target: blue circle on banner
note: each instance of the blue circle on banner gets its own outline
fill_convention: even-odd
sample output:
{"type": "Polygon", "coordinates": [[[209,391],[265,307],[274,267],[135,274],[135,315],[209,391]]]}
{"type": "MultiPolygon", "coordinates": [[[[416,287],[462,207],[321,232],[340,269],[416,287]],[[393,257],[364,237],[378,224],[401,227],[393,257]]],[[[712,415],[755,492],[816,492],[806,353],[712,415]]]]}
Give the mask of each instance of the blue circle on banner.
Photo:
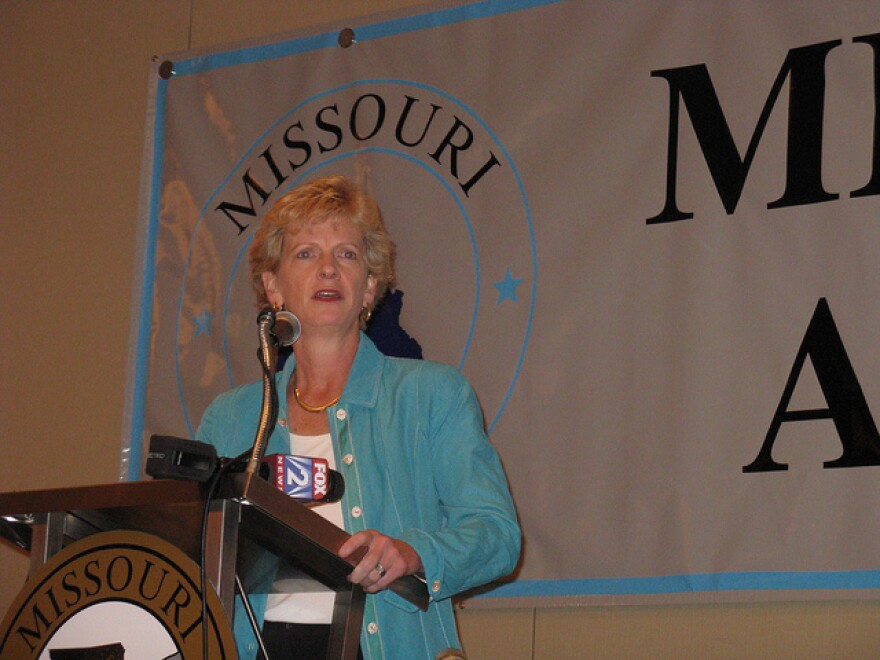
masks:
{"type": "MultiPolygon", "coordinates": [[[[491,227],[475,222],[474,201],[461,179],[444,170],[442,158],[411,150],[393,140],[370,139],[359,142],[355,148],[338,150],[296,169],[296,176],[283,178],[262,207],[268,211],[275,199],[320,171],[353,158],[398,158],[430,175],[457,210],[468,237],[473,263],[474,292],[470,299],[470,319],[457,366],[462,371],[472,357],[480,365],[493,364],[490,382],[473,383],[484,374],[469,376],[483,404],[489,433],[495,427],[509,400],[521,370],[531,330],[537,290],[537,256],[531,214],[521,177],[508,151],[483,119],[454,97],[434,87],[409,81],[374,79],[354,82],[321,92],[297,104],[269,127],[240,158],[205,204],[191,234],[189,251],[182,276],[175,335],[175,370],[181,407],[190,435],[194,435],[193,417],[197,419],[203,411],[194,409],[185,381],[181,353],[181,329],[185,323],[199,322],[184,313],[184,300],[200,300],[197,277],[189,277],[193,266],[193,249],[203,232],[210,232],[205,216],[217,210],[217,201],[241,183],[243,174],[260,164],[281,131],[290,130],[292,120],[317,106],[338,108],[353,99],[352,92],[364,92],[355,98],[382,99],[377,90],[392,90],[404,98],[427,97],[438,117],[450,102],[455,110],[447,113],[456,120],[446,137],[448,143],[466,138],[482,145],[497,163],[493,176],[492,210],[504,213],[505,224],[491,227]]],[[[243,230],[231,262],[220,276],[225,281],[221,315],[215,309],[208,317],[222,317],[222,349],[213,338],[210,343],[215,357],[219,352],[225,365],[228,387],[239,385],[233,373],[233,353],[238,350],[236,340],[231,341],[228,327],[236,283],[241,284],[241,267],[252,239],[254,227],[261,217],[258,213],[243,230]]],[[[186,344],[187,360],[195,359],[200,350],[186,344]]],[[[355,101],[350,119],[351,129],[355,131],[355,101]]],[[[482,174],[469,172],[471,185],[482,174]]],[[[479,212],[485,214],[487,201],[482,200],[479,212]]],[[[459,153],[454,150],[450,159],[454,164],[459,153]]]]}

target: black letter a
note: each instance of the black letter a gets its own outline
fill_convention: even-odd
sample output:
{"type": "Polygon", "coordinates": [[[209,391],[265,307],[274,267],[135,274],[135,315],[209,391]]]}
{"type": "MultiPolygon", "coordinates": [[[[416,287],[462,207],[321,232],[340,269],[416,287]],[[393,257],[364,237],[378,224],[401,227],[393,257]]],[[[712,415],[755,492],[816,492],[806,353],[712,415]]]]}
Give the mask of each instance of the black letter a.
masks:
{"type": "Polygon", "coordinates": [[[826,301],[823,297],[818,303],[797,355],[782,396],[760,452],[754,461],[742,469],[745,473],[786,470],[788,466],[774,461],[771,454],[779,430],[783,422],[832,418],[843,446],[843,453],[838,459],[824,463],[825,468],[880,465],[880,437],[826,301]],[[824,409],[791,411],[787,408],[807,355],[809,355],[828,407],[824,409]]]}

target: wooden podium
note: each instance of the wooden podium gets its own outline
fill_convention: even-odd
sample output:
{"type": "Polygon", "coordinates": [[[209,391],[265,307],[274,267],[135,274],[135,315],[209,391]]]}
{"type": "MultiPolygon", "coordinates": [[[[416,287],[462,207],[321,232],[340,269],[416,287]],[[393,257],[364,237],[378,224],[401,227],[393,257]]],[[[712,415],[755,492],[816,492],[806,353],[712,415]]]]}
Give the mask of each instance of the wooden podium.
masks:
{"type": "MultiPolygon", "coordinates": [[[[237,574],[248,584],[249,561],[256,555],[276,557],[279,564],[291,566],[336,592],[336,597],[327,658],[356,658],[366,595],[360,586],[350,584],[346,578],[354,565],[336,554],[349,535],[306,507],[294,501],[260,479],[247,484],[245,474],[228,475],[210,504],[207,518],[205,564],[206,575],[217,592],[227,616],[232,617],[237,574]]],[[[65,547],[100,532],[122,530],[144,532],[162,538],[199,563],[207,484],[187,481],[157,480],[0,494],[0,515],[34,514],[31,530],[31,575],[65,547]]],[[[397,580],[390,589],[422,609],[427,609],[428,599],[424,583],[411,576],[397,580]]]]}

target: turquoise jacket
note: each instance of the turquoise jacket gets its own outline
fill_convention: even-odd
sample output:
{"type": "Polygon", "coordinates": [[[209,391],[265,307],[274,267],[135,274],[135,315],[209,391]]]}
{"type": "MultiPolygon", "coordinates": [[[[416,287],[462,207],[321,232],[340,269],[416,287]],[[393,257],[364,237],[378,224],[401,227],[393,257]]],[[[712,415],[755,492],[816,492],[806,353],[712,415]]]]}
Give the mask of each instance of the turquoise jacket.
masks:
{"type": "MultiPolygon", "coordinates": [[[[519,559],[521,536],[516,514],[498,455],[487,439],[478,402],[469,384],[455,368],[429,361],[385,357],[363,333],[346,387],[338,403],[327,409],[337,469],[343,474],[346,486],[342,501],[346,532],[374,529],[409,543],[421,557],[431,604],[425,613],[390,591],[367,596],[360,640],[365,659],[432,659],[443,648],[460,648],[450,597],[510,573],[519,559]]],[[[215,445],[221,456],[234,457],[252,445],[261,407],[263,385],[259,382],[233,389],[219,396],[205,412],[196,438],[215,445]]],[[[279,417],[268,443],[266,454],[290,452],[285,391],[295,365],[292,355],[276,378],[279,395],[279,417]]],[[[255,657],[256,643],[245,616],[235,616],[235,632],[241,658],[255,657]]],[[[265,606],[265,595],[257,594],[251,599],[260,614],[265,606]]]]}

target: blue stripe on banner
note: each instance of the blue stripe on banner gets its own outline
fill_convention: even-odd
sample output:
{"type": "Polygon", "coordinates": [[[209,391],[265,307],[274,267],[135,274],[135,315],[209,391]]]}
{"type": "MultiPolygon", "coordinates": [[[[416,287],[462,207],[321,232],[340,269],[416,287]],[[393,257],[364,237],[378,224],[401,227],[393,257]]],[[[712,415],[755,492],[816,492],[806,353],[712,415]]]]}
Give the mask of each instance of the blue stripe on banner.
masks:
{"type": "MultiPolygon", "coordinates": [[[[355,37],[357,41],[364,42],[428,28],[434,28],[550,4],[556,4],[565,0],[488,0],[464,6],[439,10],[419,15],[409,16],[369,25],[358,26],[355,37]]],[[[338,46],[338,30],[322,34],[303,37],[272,44],[263,44],[174,62],[174,76],[182,76],[232,66],[270,60],[338,46]]],[[[356,21],[371,18],[367,16],[352,19],[356,21]]]]}
{"type": "Polygon", "coordinates": [[[141,290],[135,361],[130,446],[127,480],[139,480],[141,472],[143,449],[144,415],[146,400],[151,340],[152,317],[156,262],[159,227],[159,207],[161,196],[161,182],[164,145],[165,106],[167,82],[160,78],[157,85],[153,131],[152,167],[145,244],[144,270],[141,290]]]}
{"type": "Polygon", "coordinates": [[[503,584],[477,598],[558,597],[665,594],[734,591],[824,590],[880,589],[880,571],[874,570],[858,571],[820,572],[758,572],[703,574],[651,577],[582,579],[578,580],[527,580],[503,584]]]}

